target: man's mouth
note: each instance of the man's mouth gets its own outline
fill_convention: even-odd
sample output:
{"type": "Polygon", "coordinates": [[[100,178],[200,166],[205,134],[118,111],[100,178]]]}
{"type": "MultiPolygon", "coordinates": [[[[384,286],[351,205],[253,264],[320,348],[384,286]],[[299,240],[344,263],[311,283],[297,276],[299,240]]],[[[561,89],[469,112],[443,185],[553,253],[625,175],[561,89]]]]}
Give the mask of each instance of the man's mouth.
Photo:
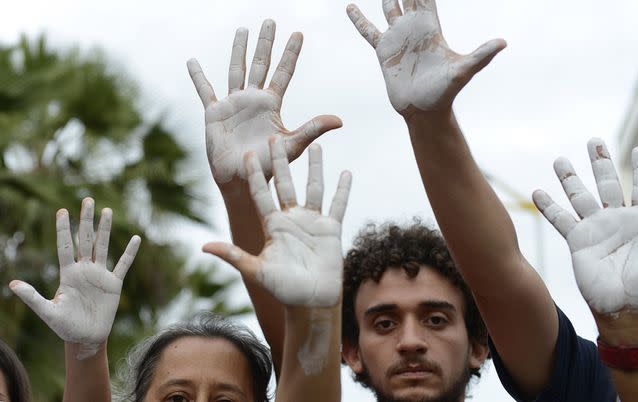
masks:
{"type": "Polygon", "coordinates": [[[421,379],[429,377],[435,374],[434,373],[431,368],[421,365],[409,365],[401,368],[396,371],[395,375],[401,378],[408,379],[421,379]]]}

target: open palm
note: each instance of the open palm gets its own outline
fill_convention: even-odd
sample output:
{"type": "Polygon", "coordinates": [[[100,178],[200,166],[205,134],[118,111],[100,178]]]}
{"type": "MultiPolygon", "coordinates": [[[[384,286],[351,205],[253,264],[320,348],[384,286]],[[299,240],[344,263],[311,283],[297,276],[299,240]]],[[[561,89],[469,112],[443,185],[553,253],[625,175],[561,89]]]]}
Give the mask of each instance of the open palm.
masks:
{"type": "Polygon", "coordinates": [[[141,240],[137,235],[132,238],[123,255],[112,272],[106,269],[108,245],[112,218],[111,209],[103,209],[95,241],[94,240],[93,223],[94,201],[88,198],[83,200],[78,235],[78,257],[76,262],[74,255],[68,212],[64,209],[57,212],[56,221],[58,252],[60,267],[60,284],[53,300],[46,300],[29,284],[16,280],[11,282],[11,289],[64,341],[96,346],[106,340],[110,332],[119,302],[123,280],[135,256],[141,240]]]}
{"type": "Polygon", "coordinates": [[[235,177],[247,178],[243,163],[243,155],[250,150],[258,157],[269,180],[272,174],[268,152],[268,138],[274,135],[283,138],[288,157],[292,160],[298,157],[313,140],[325,132],[341,126],[341,121],[335,116],[318,116],[293,131],[287,130],[283,125],[280,113],[283,97],[294,72],[297,60],[302,46],[303,36],[298,32],[291,35],[281,60],[271,80],[269,87],[263,89],[270,64],[271,52],[275,34],[275,22],[267,19],[262,26],[248,80],[248,86],[245,87],[246,64],[245,62],[248,32],[244,27],[237,30],[233,46],[229,71],[229,96],[218,102],[212,87],[205,77],[197,61],[192,58],[187,64],[192,80],[205,108],[206,140],[209,163],[215,180],[219,184],[227,183],[235,177]]]}
{"type": "MultiPolygon", "coordinates": [[[[567,159],[563,158],[557,159],[554,165],[556,172],[571,203],[581,220],[577,221],[573,216],[559,206],[545,193],[540,190],[534,193],[534,202],[545,216],[566,239],[570,249],[576,281],[583,296],[593,310],[599,313],[614,313],[626,308],[638,308],[638,204],[634,196],[633,206],[629,207],[624,206],[623,194],[614,168],[605,145],[600,139],[591,139],[588,145],[589,152],[601,200],[604,208],[600,207],[594,198],[584,186],[567,159]]],[[[638,151],[634,150],[632,157],[635,170],[638,165],[638,151]]],[[[638,183],[634,182],[634,194],[638,194],[638,183]]]]}
{"type": "Polygon", "coordinates": [[[343,266],[341,244],[341,224],[346,208],[351,180],[349,172],[342,173],[328,216],[321,215],[323,195],[322,160],[320,145],[311,145],[309,152],[309,171],[306,206],[298,206],[290,174],[283,141],[278,139],[271,141],[271,155],[276,187],[281,209],[276,209],[259,161],[253,154],[249,154],[246,161],[250,187],[252,196],[263,223],[266,239],[265,247],[259,256],[253,256],[235,246],[223,243],[210,243],[204,246],[204,250],[225,259],[244,274],[256,278],[270,293],[284,304],[314,307],[328,307],[336,305],[340,301],[343,266]]]}
{"type": "Polygon", "coordinates": [[[384,13],[389,26],[388,30],[382,33],[363,15],[356,5],[350,4],[347,9],[348,15],[359,31],[375,50],[381,66],[390,100],[394,108],[401,113],[408,113],[410,105],[424,111],[449,107],[458,93],[470,80],[473,76],[490,62],[493,57],[505,47],[505,42],[499,39],[488,42],[469,55],[460,55],[451,50],[443,37],[434,0],[403,0],[403,12],[396,0],[385,0],[383,4],[384,13]]]}

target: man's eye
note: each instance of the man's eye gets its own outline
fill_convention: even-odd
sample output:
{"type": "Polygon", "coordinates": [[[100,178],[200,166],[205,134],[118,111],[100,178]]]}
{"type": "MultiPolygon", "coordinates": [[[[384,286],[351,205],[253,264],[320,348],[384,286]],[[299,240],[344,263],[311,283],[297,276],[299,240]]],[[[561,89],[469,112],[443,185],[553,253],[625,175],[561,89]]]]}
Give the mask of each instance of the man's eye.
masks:
{"type": "Polygon", "coordinates": [[[427,324],[432,326],[439,327],[446,325],[448,321],[445,317],[441,316],[431,316],[427,318],[427,324]]]}
{"type": "Polygon", "coordinates": [[[374,323],[374,327],[378,330],[385,331],[394,328],[395,324],[392,320],[386,319],[383,319],[379,320],[374,323]]]}

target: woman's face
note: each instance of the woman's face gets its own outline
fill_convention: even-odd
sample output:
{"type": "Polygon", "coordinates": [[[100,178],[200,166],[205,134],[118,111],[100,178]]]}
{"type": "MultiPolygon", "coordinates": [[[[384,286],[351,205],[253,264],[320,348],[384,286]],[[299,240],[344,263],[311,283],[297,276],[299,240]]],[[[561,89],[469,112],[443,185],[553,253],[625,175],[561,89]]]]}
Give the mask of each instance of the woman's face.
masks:
{"type": "Polygon", "coordinates": [[[10,402],[9,393],[6,378],[3,372],[1,370],[0,373],[0,402],[10,402]]]}
{"type": "Polygon", "coordinates": [[[143,402],[254,402],[251,373],[247,359],[241,351],[231,342],[222,338],[208,338],[192,336],[187,336],[170,343],[162,352],[150,385],[143,402]]]}

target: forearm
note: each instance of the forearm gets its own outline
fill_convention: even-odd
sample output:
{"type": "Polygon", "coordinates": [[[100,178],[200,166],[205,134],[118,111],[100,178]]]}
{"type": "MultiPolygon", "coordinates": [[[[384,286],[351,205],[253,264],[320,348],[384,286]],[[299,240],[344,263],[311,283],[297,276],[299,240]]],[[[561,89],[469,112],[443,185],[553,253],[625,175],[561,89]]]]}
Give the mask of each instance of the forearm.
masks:
{"type": "MultiPolygon", "coordinates": [[[[594,314],[597,324],[599,330],[600,340],[611,347],[628,346],[638,347],[638,312],[628,310],[613,316],[605,315],[603,316],[594,314]]],[[[629,401],[638,400],[638,370],[624,370],[609,368],[619,397],[621,401],[629,401]]]]}
{"type": "Polygon", "coordinates": [[[475,162],[451,109],[442,111],[413,113],[407,120],[416,159],[427,194],[437,220],[458,268],[472,290],[490,334],[511,374],[524,392],[533,395],[543,389],[550,377],[555,343],[558,333],[558,320],[553,302],[542,280],[520,253],[516,233],[508,213],[475,162]]]}
{"type": "MultiPolygon", "coordinates": [[[[247,182],[233,183],[233,188],[225,187],[222,191],[227,211],[233,243],[251,254],[259,255],[264,246],[264,232],[258,215],[250,194],[247,182]]],[[[254,279],[243,277],[243,281],[247,289],[256,313],[260,326],[271,349],[276,376],[280,376],[284,337],[284,310],[282,304],[258,283],[254,279]]]]}
{"type": "Polygon", "coordinates": [[[341,400],[340,374],[341,312],[341,304],[331,308],[311,308],[286,306],[285,313],[286,334],[285,339],[282,372],[277,388],[277,402],[315,401],[328,402],[332,401],[337,402],[341,400]]]}
{"type": "Polygon", "coordinates": [[[63,402],[83,402],[87,401],[100,402],[111,402],[111,395],[108,362],[106,343],[100,345],[96,354],[90,357],[82,358],[82,354],[85,352],[82,345],[75,343],[65,342],[65,355],[66,377],[63,402]]]}
{"type": "MultiPolygon", "coordinates": [[[[508,270],[501,261],[508,259],[521,258],[513,225],[507,212],[476,164],[451,109],[443,111],[414,113],[407,121],[414,152],[422,180],[438,222],[448,243],[453,250],[458,264],[465,265],[478,260],[482,263],[497,263],[496,269],[508,270]],[[467,236],[473,233],[481,236],[467,236]]],[[[473,274],[468,270],[467,275],[473,274]]]]}

